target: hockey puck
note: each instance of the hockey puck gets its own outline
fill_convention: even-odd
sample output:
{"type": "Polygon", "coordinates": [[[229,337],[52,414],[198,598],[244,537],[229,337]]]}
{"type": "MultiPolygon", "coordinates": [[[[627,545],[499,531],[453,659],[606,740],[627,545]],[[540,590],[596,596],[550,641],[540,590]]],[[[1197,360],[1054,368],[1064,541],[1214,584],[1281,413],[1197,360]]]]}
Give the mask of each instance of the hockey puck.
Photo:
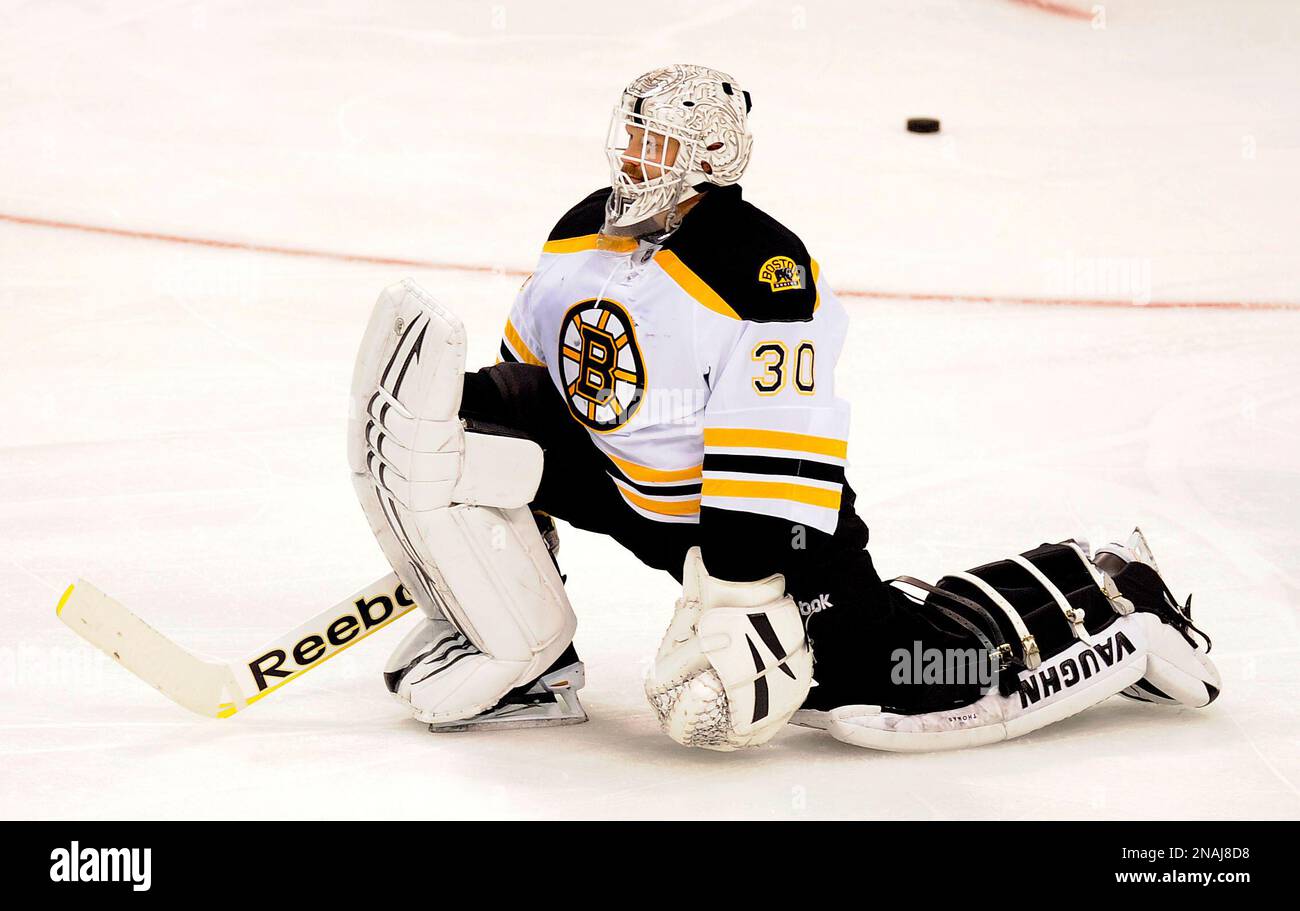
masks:
{"type": "Polygon", "coordinates": [[[907,120],[907,130],[914,133],[937,133],[940,129],[940,120],[932,118],[911,118],[907,120]]]}

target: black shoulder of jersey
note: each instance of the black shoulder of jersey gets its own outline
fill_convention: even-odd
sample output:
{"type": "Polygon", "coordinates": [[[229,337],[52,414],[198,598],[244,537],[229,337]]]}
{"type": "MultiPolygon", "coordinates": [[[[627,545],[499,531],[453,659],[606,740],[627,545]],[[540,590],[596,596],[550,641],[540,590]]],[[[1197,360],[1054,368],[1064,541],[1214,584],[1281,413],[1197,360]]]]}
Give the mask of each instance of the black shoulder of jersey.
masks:
{"type": "Polygon", "coordinates": [[[739,185],[709,189],[665,245],[742,319],[757,322],[786,322],[811,320],[818,301],[811,258],[801,239],[778,221],[742,199],[739,185]]]}
{"type": "Polygon", "coordinates": [[[606,202],[611,192],[610,187],[606,186],[590,194],[567,212],[554,227],[547,239],[549,241],[564,240],[598,233],[604,224],[606,202]]]}

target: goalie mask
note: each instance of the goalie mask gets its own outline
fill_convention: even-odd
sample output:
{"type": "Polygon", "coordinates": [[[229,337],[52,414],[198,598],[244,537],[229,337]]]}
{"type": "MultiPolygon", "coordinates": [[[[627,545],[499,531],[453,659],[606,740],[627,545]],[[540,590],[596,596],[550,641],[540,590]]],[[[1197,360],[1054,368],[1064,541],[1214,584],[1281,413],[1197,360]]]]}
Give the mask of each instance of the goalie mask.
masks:
{"type": "Polygon", "coordinates": [[[605,233],[631,235],[675,228],[676,205],[694,196],[707,185],[728,186],[739,181],[749,161],[752,139],[747,123],[751,97],[728,75],[705,66],[678,64],[647,72],[628,85],[612,115],[607,145],[612,190],[606,210],[605,233]]]}

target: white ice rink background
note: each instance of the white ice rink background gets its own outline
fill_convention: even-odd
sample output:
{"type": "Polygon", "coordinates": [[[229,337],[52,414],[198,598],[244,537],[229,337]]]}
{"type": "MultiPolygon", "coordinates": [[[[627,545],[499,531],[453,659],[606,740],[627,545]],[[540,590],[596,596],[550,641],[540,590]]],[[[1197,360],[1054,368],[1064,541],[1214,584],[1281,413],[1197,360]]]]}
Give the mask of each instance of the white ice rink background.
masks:
{"type": "Polygon", "coordinates": [[[1300,816],[1300,547],[1300,6],[1288,0],[1112,0],[1099,11],[1081,0],[891,0],[887,2],[428,3],[63,2],[0,2],[0,664],[0,816],[7,818],[442,817],[939,818],[1284,817],[1300,816]],[[216,722],[189,715],[74,637],[53,615],[59,592],[80,573],[184,644],[224,659],[238,656],[387,571],[348,484],[343,431],[352,358],[371,304],[384,285],[412,276],[466,320],[473,364],[490,362],[512,296],[558,214],[605,180],[601,140],[618,88],[635,74],[666,62],[701,62],[730,71],[753,93],[756,146],[745,194],[798,232],[844,296],[853,320],[837,382],[854,407],[850,473],[882,573],[931,577],[1075,534],[1099,543],[1142,523],[1176,594],[1190,592],[1226,682],[1208,710],[1167,710],[1118,699],[1020,740],[974,751],[914,756],[866,752],[794,727],[763,749],[728,755],[681,749],[658,732],[639,682],[670,615],[677,587],[606,540],[565,528],[561,558],[577,612],[591,723],[574,728],[433,737],[385,693],[378,672],[403,630],[384,631],[235,718],[216,722]],[[942,117],[939,136],[905,133],[907,116],[942,117]]]}

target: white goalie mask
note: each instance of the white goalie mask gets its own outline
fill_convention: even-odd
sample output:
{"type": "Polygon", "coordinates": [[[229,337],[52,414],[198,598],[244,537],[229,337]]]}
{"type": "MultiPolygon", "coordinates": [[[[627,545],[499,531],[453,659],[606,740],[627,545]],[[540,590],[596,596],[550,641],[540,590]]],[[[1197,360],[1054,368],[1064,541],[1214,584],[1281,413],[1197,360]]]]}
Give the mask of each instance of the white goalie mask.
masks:
{"type": "Polygon", "coordinates": [[[630,234],[673,230],[676,206],[700,192],[695,188],[703,184],[726,186],[739,181],[749,161],[752,141],[747,122],[751,98],[730,75],[704,66],[681,64],[656,69],[639,77],[627,86],[612,116],[607,144],[612,190],[606,211],[605,233],[630,234]]]}

